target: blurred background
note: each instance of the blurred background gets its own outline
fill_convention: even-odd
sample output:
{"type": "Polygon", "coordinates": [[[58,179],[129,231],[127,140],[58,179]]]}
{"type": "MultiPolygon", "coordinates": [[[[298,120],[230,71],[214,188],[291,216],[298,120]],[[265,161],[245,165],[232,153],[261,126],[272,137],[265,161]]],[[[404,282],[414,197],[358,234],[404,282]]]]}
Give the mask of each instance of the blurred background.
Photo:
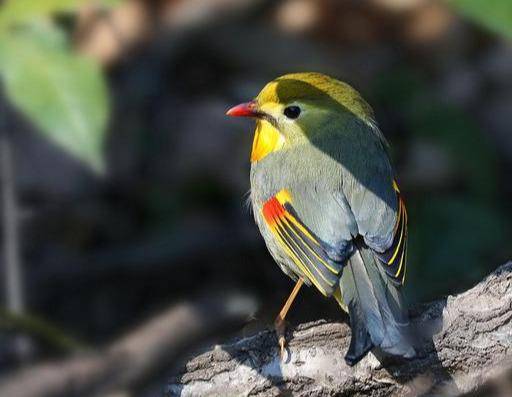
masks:
{"type": "MultiPolygon", "coordinates": [[[[392,155],[409,211],[410,241],[406,291],[410,302],[423,302],[463,291],[512,257],[511,235],[512,219],[512,3],[508,0],[363,0],[96,0],[5,0],[0,3],[0,189],[1,193],[0,320],[0,394],[10,389],[29,396],[92,395],[106,390],[116,395],[159,396],[167,378],[190,356],[205,346],[269,327],[293,285],[271,260],[245,203],[249,186],[248,172],[253,122],[226,118],[225,111],[232,105],[253,98],[267,81],[287,72],[318,70],[354,85],[374,108],[381,129],[392,145],[392,155]]],[[[288,318],[291,324],[322,318],[345,319],[336,305],[312,290],[303,290],[288,318]]]]}

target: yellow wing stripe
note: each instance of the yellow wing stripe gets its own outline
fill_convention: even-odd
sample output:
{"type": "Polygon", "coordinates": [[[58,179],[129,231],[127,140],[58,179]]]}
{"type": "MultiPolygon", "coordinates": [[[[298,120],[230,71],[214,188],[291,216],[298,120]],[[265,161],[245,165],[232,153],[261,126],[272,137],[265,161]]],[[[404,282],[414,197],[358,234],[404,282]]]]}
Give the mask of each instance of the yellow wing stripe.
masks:
{"type": "Polygon", "coordinates": [[[332,248],[319,240],[298,218],[291,203],[292,197],[288,191],[283,189],[264,203],[261,210],[264,219],[271,232],[275,237],[278,244],[283,248],[285,253],[296,267],[296,271],[300,273],[320,290],[323,295],[330,296],[334,291],[340,276],[342,268],[342,262],[331,261],[329,253],[332,248]]]}
{"type": "MultiPolygon", "coordinates": [[[[318,268],[315,263],[314,263],[303,249],[303,248],[298,245],[291,237],[288,231],[288,229],[283,228],[283,230],[291,240],[291,241],[296,248],[306,257],[306,259],[311,265],[319,274],[325,282],[329,283],[329,280],[325,278],[325,277],[322,273],[318,268]]],[[[298,238],[302,238],[301,237],[292,230],[292,231],[298,238]]],[[[322,262],[324,261],[319,258],[322,262]]],[[[315,252],[311,250],[311,252],[313,252],[314,253],[315,252]]]]}
{"type": "Polygon", "coordinates": [[[291,193],[287,190],[285,189],[280,190],[275,196],[279,202],[280,204],[284,205],[285,203],[289,203],[292,201],[292,197],[291,193]]]}
{"type": "MultiPolygon", "coordinates": [[[[287,229],[283,228],[283,232],[289,237],[291,241],[298,251],[302,252],[306,258],[306,259],[311,265],[318,273],[327,284],[329,282],[318,268],[311,260],[306,253],[291,237],[287,229]]],[[[313,277],[316,281],[316,276],[315,278],[311,272],[310,271],[311,277],[313,277]]],[[[304,262],[301,261],[302,265],[304,262]]]]}
{"type": "Polygon", "coordinates": [[[285,217],[289,220],[307,237],[314,243],[318,246],[320,246],[319,242],[295,219],[289,212],[285,212],[285,217]]]}
{"type": "MultiPolygon", "coordinates": [[[[299,234],[295,232],[292,228],[290,228],[294,234],[298,238],[299,238],[313,255],[328,269],[334,274],[340,273],[327,262],[322,258],[312,249],[309,246],[299,234]]],[[[303,227],[293,218],[288,214],[287,215],[284,219],[283,217],[283,222],[287,224],[288,226],[288,220],[292,221],[294,225],[303,227]]],[[[305,255],[307,256],[307,253],[302,250],[305,255]]],[[[321,246],[315,241],[317,240],[312,240],[317,243],[318,246],[321,246]]],[[[312,264],[311,260],[309,260],[312,264]]]]}
{"type": "MultiPolygon", "coordinates": [[[[286,210],[283,215],[290,220],[302,233],[317,245],[320,245],[314,236],[312,236],[310,232],[301,224],[286,210]]],[[[285,189],[280,190],[275,196],[279,203],[283,206],[288,203],[291,203],[292,199],[291,193],[285,189]]]]}
{"type": "Polygon", "coordinates": [[[393,179],[392,183],[394,190],[398,193],[400,193],[400,190],[398,185],[395,179],[393,179]]]}
{"type": "MultiPolygon", "coordinates": [[[[393,263],[395,260],[402,247],[402,242],[405,232],[405,220],[402,224],[401,228],[399,241],[393,255],[387,263],[389,265],[393,264],[393,263]]],[[[399,208],[401,208],[402,207],[402,203],[400,199],[400,204],[399,208]]]]}
{"type": "Polygon", "coordinates": [[[406,206],[399,189],[396,181],[393,180],[392,185],[396,193],[397,201],[397,206],[395,222],[393,229],[393,241],[386,251],[382,252],[376,252],[376,254],[384,268],[388,276],[395,282],[403,285],[405,281],[405,274],[407,266],[407,228],[408,216],[406,206]]]}
{"type": "Polygon", "coordinates": [[[293,261],[298,267],[310,280],[319,290],[324,296],[327,296],[325,289],[320,285],[309,269],[306,267],[290,246],[285,240],[281,232],[276,226],[272,226],[271,229],[278,238],[278,240],[281,244],[283,248],[293,261]]]}
{"type": "Polygon", "coordinates": [[[400,260],[400,264],[398,269],[396,273],[395,272],[395,277],[398,277],[402,270],[406,254],[406,246],[405,246],[402,252],[402,254],[400,260]]]}

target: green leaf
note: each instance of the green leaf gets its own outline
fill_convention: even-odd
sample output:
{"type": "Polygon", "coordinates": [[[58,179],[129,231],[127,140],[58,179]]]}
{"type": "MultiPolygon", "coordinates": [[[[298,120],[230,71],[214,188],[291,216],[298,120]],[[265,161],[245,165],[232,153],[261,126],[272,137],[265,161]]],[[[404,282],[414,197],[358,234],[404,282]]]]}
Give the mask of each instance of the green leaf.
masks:
{"type": "Polygon", "coordinates": [[[109,110],[106,86],[100,69],[93,61],[76,55],[68,51],[67,47],[51,29],[12,31],[0,37],[0,75],[3,79],[5,91],[9,99],[30,121],[34,123],[45,136],[76,158],[84,162],[97,172],[102,172],[104,168],[103,151],[106,124],[109,110]]]}
{"type": "Polygon", "coordinates": [[[494,32],[512,39],[512,0],[450,0],[450,3],[463,14],[477,23],[482,25],[494,32]]]}
{"type": "MultiPolygon", "coordinates": [[[[72,12],[76,11],[78,7],[90,3],[90,0],[6,0],[0,8],[0,28],[17,24],[21,24],[42,18],[50,16],[57,13],[72,12]]],[[[121,0],[102,0],[94,3],[103,6],[112,6],[119,3],[121,0]]]]}
{"type": "Polygon", "coordinates": [[[35,44],[40,45],[44,48],[50,47],[55,50],[61,51],[70,49],[68,36],[66,34],[62,29],[56,28],[55,24],[50,20],[46,19],[42,19],[23,26],[22,28],[17,28],[15,33],[13,32],[7,32],[4,34],[10,35],[14,34],[18,37],[23,37],[34,42],[35,44]]]}

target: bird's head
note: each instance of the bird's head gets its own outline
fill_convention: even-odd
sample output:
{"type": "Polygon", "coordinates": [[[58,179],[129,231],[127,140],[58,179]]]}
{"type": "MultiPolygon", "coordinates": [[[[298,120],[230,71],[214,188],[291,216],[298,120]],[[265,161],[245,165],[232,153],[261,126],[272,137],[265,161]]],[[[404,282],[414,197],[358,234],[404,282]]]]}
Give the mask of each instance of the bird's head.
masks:
{"type": "Polygon", "coordinates": [[[369,124],[373,124],[373,113],[371,108],[362,98],[357,91],[347,84],[325,75],[318,73],[296,73],[282,76],[272,81],[266,85],[254,100],[236,106],[227,111],[228,116],[251,117],[257,119],[257,124],[251,157],[251,161],[258,161],[273,152],[309,142],[313,139],[340,131],[340,124],[352,120],[358,120],[369,124]]]}

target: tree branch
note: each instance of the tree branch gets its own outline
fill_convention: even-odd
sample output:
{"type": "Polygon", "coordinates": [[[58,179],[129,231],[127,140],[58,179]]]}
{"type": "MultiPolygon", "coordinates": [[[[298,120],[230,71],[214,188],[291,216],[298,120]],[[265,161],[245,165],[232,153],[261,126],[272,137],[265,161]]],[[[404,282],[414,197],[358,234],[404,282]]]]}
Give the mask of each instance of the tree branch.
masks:
{"type": "Polygon", "coordinates": [[[177,304],[101,350],[85,352],[58,362],[49,362],[35,365],[6,376],[0,380],[0,396],[29,397],[104,396],[110,393],[133,389],[145,384],[167,367],[186,349],[196,345],[205,338],[238,327],[253,314],[256,304],[252,297],[232,292],[208,291],[208,295],[196,300],[177,304]]]}
{"type": "Polygon", "coordinates": [[[510,352],[512,331],[512,262],[499,268],[477,285],[464,293],[431,303],[415,310],[412,319],[418,338],[418,357],[408,361],[382,357],[376,351],[370,354],[354,367],[347,367],[343,358],[350,340],[350,331],[347,325],[323,320],[298,326],[288,337],[289,343],[288,357],[281,363],[274,332],[266,331],[231,344],[217,347],[191,360],[181,375],[171,380],[167,388],[167,396],[204,396],[225,395],[270,396],[286,393],[301,396],[363,395],[380,396],[398,395],[405,396],[436,392],[445,395],[458,395],[472,391],[495,378],[512,366],[512,357],[510,352]]]}

